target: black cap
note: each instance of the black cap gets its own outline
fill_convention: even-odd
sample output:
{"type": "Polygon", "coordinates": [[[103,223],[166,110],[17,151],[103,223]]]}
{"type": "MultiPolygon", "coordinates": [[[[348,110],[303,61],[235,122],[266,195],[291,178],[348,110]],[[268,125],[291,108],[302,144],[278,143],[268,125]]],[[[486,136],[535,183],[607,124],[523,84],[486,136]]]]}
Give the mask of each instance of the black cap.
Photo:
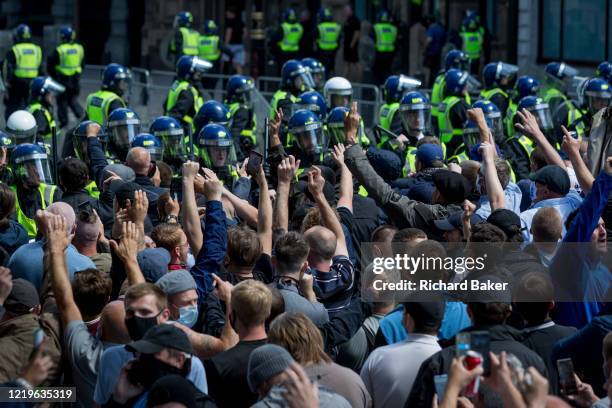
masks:
{"type": "Polygon", "coordinates": [[[487,222],[498,227],[505,233],[508,238],[510,238],[518,233],[522,230],[520,217],[514,212],[510,210],[506,209],[497,209],[491,213],[487,219],[487,222]],[[516,229],[511,228],[515,225],[516,229]]]}
{"type": "Polygon", "coordinates": [[[20,278],[12,280],[13,285],[12,289],[4,304],[6,310],[14,314],[21,315],[29,313],[34,308],[40,304],[40,301],[38,292],[34,285],[28,281],[20,278]]]}
{"type": "Polygon", "coordinates": [[[115,193],[115,197],[116,197],[119,204],[120,208],[123,208],[125,200],[134,200],[135,196],[135,192],[143,189],[139,184],[132,182],[124,182],[119,184],[118,188],[114,189],[115,193]]]}
{"type": "Polygon", "coordinates": [[[566,170],[557,165],[547,165],[530,176],[531,180],[546,186],[549,190],[565,196],[569,191],[571,187],[571,182],[566,170]]]}
{"type": "Polygon", "coordinates": [[[420,321],[423,326],[438,326],[441,322],[444,316],[445,310],[445,303],[438,295],[424,292],[422,293],[415,292],[411,297],[416,300],[414,301],[403,302],[404,311],[416,319],[420,321]],[[432,300],[426,301],[422,301],[425,296],[432,300]]]}
{"type": "Polygon", "coordinates": [[[444,198],[446,204],[459,204],[464,201],[471,189],[471,187],[468,180],[462,175],[449,170],[441,170],[433,173],[432,177],[434,185],[444,198]]]}
{"type": "Polygon", "coordinates": [[[194,383],[179,375],[173,374],[159,378],[152,386],[148,395],[148,406],[157,406],[169,403],[179,403],[189,408],[194,408],[198,406],[197,397],[199,393],[197,388],[192,384],[194,383]]]}
{"type": "Polygon", "coordinates": [[[437,228],[443,231],[450,231],[456,229],[462,231],[463,227],[462,222],[462,212],[454,212],[447,217],[442,219],[434,220],[434,223],[437,228]]]}
{"type": "Polygon", "coordinates": [[[125,346],[128,351],[139,352],[145,354],[154,354],[164,349],[172,349],[184,352],[189,354],[193,354],[193,350],[190,342],[186,334],[181,330],[170,324],[158,324],[147,331],[141,340],[135,341],[130,343],[125,346]]]}

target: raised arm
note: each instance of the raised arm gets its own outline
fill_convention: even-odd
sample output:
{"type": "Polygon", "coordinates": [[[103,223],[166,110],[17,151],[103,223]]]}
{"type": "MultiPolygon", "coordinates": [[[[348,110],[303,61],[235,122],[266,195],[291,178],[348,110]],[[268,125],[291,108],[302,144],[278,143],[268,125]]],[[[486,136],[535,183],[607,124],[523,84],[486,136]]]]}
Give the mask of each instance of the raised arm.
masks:
{"type": "Polygon", "coordinates": [[[63,217],[59,215],[48,214],[46,217],[46,247],[50,260],[52,288],[63,326],[66,327],[70,322],[78,320],[83,320],[81,313],[75,302],[66,264],[65,257],[65,251],[72,239],[73,235],[69,235],[66,229],[66,223],[63,217]]]}
{"type": "Polygon", "coordinates": [[[138,246],[139,246],[138,239],[139,239],[136,224],[129,222],[123,222],[121,239],[119,243],[111,239],[110,244],[114,252],[121,261],[123,262],[127,276],[128,285],[132,286],[139,283],[144,283],[145,279],[142,273],[137,260],[138,246]]]}
{"type": "Polygon", "coordinates": [[[487,194],[489,198],[491,206],[491,211],[495,211],[497,209],[505,208],[505,195],[497,173],[495,164],[494,147],[487,143],[481,143],[479,151],[483,158],[483,165],[487,194]]]}
{"type": "Polygon", "coordinates": [[[300,161],[296,161],[293,156],[288,156],[282,160],[278,167],[277,176],[278,178],[277,193],[275,204],[274,224],[274,228],[288,231],[288,206],[291,184],[295,176],[296,171],[299,167],[300,161]]]}
{"type": "Polygon", "coordinates": [[[540,129],[536,119],[530,112],[525,109],[518,111],[516,113],[520,121],[514,125],[516,128],[523,133],[533,138],[542,150],[548,164],[553,164],[561,166],[562,168],[566,168],[565,164],[554,147],[550,143],[540,129]]]}
{"type": "Polygon", "coordinates": [[[578,181],[582,190],[586,193],[590,192],[595,179],[584,162],[580,154],[580,148],[582,141],[581,139],[574,139],[572,136],[564,126],[561,127],[564,134],[563,139],[562,146],[571,162],[578,181]]]}
{"type": "Polygon", "coordinates": [[[198,254],[202,247],[203,235],[196,200],[194,182],[199,169],[199,163],[194,161],[186,161],[182,167],[182,177],[183,181],[182,194],[182,211],[183,229],[187,237],[191,249],[194,254],[198,254]]]}
{"type": "Polygon", "coordinates": [[[272,219],[273,215],[272,204],[268,190],[268,184],[264,173],[263,166],[260,166],[256,175],[255,180],[259,186],[259,201],[258,208],[257,231],[259,240],[262,246],[262,253],[266,254],[271,256],[272,250],[272,219]]]}
{"type": "Polygon", "coordinates": [[[345,207],[353,213],[353,179],[350,171],[344,162],[344,153],[346,149],[344,145],[340,144],[334,146],[334,150],[331,154],[333,159],[340,169],[341,173],[340,184],[340,194],[337,207],[345,207]]]}
{"type": "Polygon", "coordinates": [[[344,234],[340,223],[333,210],[327,201],[323,192],[325,181],[321,174],[321,170],[317,167],[313,165],[312,169],[308,174],[308,188],[314,199],[320,211],[321,216],[321,220],[324,226],[330,229],[336,237],[337,242],[335,256],[340,255],[348,256],[348,252],[344,234]]]}
{"type": "Polygon", "coordinates": [[[242,199],[234,194],[228,189],[225,186],[223,189],[223,196],[230,201],[231,204],[233,205],[237,215],[251,226],[256,226],[258,217],[258,210],[253,206],[246,200],[242,199]]]}

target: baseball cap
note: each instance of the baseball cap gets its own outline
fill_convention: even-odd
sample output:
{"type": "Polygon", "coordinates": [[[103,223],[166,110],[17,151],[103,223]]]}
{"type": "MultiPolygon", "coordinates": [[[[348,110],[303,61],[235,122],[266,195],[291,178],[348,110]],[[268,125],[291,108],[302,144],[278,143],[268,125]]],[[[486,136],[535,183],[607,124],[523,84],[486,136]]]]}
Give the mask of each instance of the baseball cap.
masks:
{"type": "MultiPolygon", "coordinates": [[[[445,304],[439,296],[428,294],[427,297],[432,298],[432,301],[409,301],[403,303],[404,312],[417,317],[419,321],[423,323],[426,326],[434,326],[439,325],[443,318],[445,310],[445,304]]],[[[415,299],[419,299],[425,296],[425,292],[420,295],[416,293],[415,299]]]]}
{"type": "Polygon", "coordinates": [[[140,340],[129,343],[125,347],[128,351],[135,352],[139,352],[145,354],[154,354],[164,349],[174,349],[189,354],[193,354],[193,350],[190,342],[186,334],[181,330],[170,324],[158,324],[149,329],[140,340]]]}
{"type": "Polygon", "coordinates": [[[145,248],[137,254],[137,261],[147,282],[153,283],[157,282],[160,278],[168,272],[168,264],[170,263],[171,259],[170,253],[164,248],[159,247],[157,248],[145,248]]]}
{"type": "Polygon", "coordinates": [[[172,295],[192,289],[196,289],[196,283],[190,272],[184,269],[179,269],[168,273],[159,278],[155,284],[157,286],[165,293],[168,295],[172,295]]]}
{"type": "Polygon", "coordinates": [[[465,177],[460,174],[447,170],[440,170],[432,174],[433,182],[436,188],[443,196],[447,204],[458,204],[464,201],[471,189],[469,182],[465,177]]]}
{"type": "Polygon", "coordinates": [[[463,227],[461,218],[462,216],[462,212],[456,212],[451,214],[447,217],[442,219],[434,220],[434,223],[437,228],[443,231],[450,231],[454,229],[461,230],[463,227]]]}
{"type": "Polygon", "coordinates": [[[424,168],[431,167],[433,166],[434,161],[444,161],[444,152],[441,146],[437,144],[431,143],[425,143],[420,146],[417,149],[414,153],[421,163],[424,168]]]}
{"type": "Polygon", "coordinates": [[[199,393],[197,389],[191,381],[177,374],[172,374],[160,378],[154,382],[149,392],[147,399],[148,406],[159,406],[170,403],[178,403],[183,405],[188,408],[194,408],[199,406],[197,397],[199,393]]]}
{"type": "Polygon", "coordinates": [[[387,182],[393,181],[401,177],[402,165],[400,157],[396,153],[383,149],[379,149],[375,147],[370,147],[366,153],[368,160],[378,175],[379,175],[387,182]]]}
{"type": "Polygon", "coordinates": [[[487,219],[487,222],[496,226],[502,230],[506,235],[509,238],[517,234],[522,230],[520,217],[514,212],[510,210],[506,209],[497,209],[491,213],[487,219]],[[514,226],[518,227],[515,229],[511,228],[514,226]]]}
{"type": "Polygon", "coordinates": [[[557,165],[547,165],[530,176],[530,179],[538,183],[546,186],[549,190],[565,196],[569,191],[571,187],[570,177],[564,169],[557,165]]]}
{"type": "Polygon", "coordinates": [[[111,172],[115,174],[120,177],[124,181],[129,182],[133,182],[135,179],[135,173],[133,169],[123,164],[118,163],[108,164],[105,168],[104,166],[103,178],[104,180],[112,176],[111,172]]]}
{"type": "Polygon", "coordinates": [[[252,392],[256,392],[260,384],[281,373],[289,367],[294,361],[289,352],[282,347],[274,344],[266,344],[255,349],[250,355],[248,364],[247,381],[252,392]]]}
{"type": "Polygon", "coordinates": [[[37,290],[33,284],[26,280],[21,278],[17,278],[12,281],[13,285],[12,289],[4,304],[6,310],[14,314],[20,315],[29,313],[34,308],[40,304],[39,295],[37,290]]]}

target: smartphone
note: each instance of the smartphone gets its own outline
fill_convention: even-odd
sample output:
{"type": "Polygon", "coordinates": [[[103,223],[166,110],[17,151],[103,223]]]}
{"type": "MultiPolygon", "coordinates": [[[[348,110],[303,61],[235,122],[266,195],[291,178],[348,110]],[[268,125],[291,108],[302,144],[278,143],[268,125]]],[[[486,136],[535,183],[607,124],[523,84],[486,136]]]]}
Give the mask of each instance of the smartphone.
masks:
{"type": "Polygon", "coordinates": [[[456,348],[456,357],[465,356],[470,349],[471,337],[469,332],[463,332],[457,334],[455,338],[456,348]]]}
{"type": "Polygon", "coordinates": [[[434,378],[434,383],[438,402],[441,402],[443,400],[446,387],[448,379],[448,375],[446,374],[441,374],[439,375],[435,375],[434,378]]]}
{"type": "Polygon", "coordinates": [[[470,349],[475,351],[481,354],[483,359],[483,363],[484,375],[486,376],[490,375],[491,368],[490,355],[490,335],[488,331],[472,331],[471,334],[471,342],[470,349]]]}
{"type": "Polygon", "coordinates": [[[246,167],[246,171],[248,175],[252,176],[252,177],[256,175],[259,169],[259,168],[263,161],[263,155],[255,150],[251,150],[249,154],[248,162],[246,167]]]}
{"type": "Polygon", "coordinates": [[[180,201],[178,202],[182,202],[182,178],[177,177],[173,177],[171,181],[170,190],[170,194],[174,199],[180,201]]]}
{"type": "Polygon", "coordinates": [[[40,328],[39,328],[34,331],[33,336],[33,348],[31,353],[30,354],[30,359],[32,359],[35,354],[39,351],[42,344],[44,340],[45,336],[44,330],[40,328]]]}
{"type": "Polygon", "coordinates": [[[573,395],[577,393],[577,384],[575,378],[574,369],[573,364],[571,358],[566,358],[557,360],[557,367],[559,375],[559,381],[562,392],[566,395],[573,395]]]}

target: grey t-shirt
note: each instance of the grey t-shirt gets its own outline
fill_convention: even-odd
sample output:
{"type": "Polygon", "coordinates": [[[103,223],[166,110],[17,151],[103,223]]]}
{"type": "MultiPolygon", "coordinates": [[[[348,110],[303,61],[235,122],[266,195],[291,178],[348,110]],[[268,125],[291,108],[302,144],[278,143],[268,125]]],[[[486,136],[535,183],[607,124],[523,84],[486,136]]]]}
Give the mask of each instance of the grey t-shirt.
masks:
{"type": "Polygon", "coordinates": [[[86,407],[94,406],[93,396],[96,383],[99,363],[104,349],[103,342],[91,335],[83,321],[71,321],[66,327],[64,333],[64,349],[66,350],[72,372],[72,378],[77,390],[76,396],[77,400],[75,406],[86,407]]]}
{"type": "Polygon", "coordinates": [[[279,291],[283,298],[285,307],[283,311],[291,313],[303,313],[312,320],[316,326],[320,326],[329,321],[329,316],[325,307],[320,302],[311,302],[302,296],[295,285],[288,285],[280,284],[283,286],[279,286],[279,291]]]}
{"type": "MultiPolygon", "coordinates": [[[[252,406],[251,408],[284,408],[288,406],[288,403],[286,402],[284,397],[285,389],[282,385],[275,385],[270,390],[268,394],[261,400],[252,406]]],[[[351,408],[350,403],[343,397],[329,390],[319,386],[319,408],[351,408]]]]}

